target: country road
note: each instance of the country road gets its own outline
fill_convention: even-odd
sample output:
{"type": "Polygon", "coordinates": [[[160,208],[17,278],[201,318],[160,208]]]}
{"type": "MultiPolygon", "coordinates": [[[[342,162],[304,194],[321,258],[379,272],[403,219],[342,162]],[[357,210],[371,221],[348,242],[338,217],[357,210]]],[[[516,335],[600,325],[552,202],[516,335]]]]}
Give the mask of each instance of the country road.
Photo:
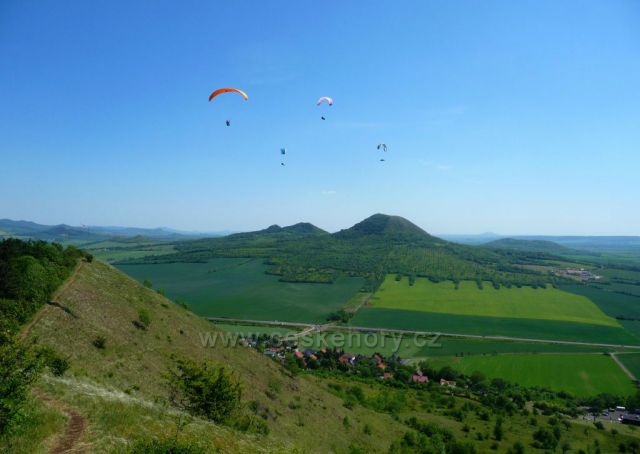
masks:
{"type": "Polygon", "coordinates": [[[304,323],[288,322],[273,320],[269,321],[218,317],[205,317],[207,320],[221,322],[250,323],[250,324],[274,326],[293,327],[303,328],[308,332],[323,330],[341,330],[372,333],[395,333],[407,335],[432,336],[437,336],[489,340],[514,341],[549,344],[584,346],[612,348],[636,349],[640,351],[640,345],[630,345],[557,340],[488,335],[482,335],[426,331],[418,331],[395,329],[354,326],[328,324],[318,325],[311,323],[304,323]]]}
{"type": "Polygon", "coordinates": [[[612,352],[611,357],[625,374],[632,380],[635,381],[637,380],[635,376],[620,360],[616,355],[617,354],[613,353],[612,352]]]}

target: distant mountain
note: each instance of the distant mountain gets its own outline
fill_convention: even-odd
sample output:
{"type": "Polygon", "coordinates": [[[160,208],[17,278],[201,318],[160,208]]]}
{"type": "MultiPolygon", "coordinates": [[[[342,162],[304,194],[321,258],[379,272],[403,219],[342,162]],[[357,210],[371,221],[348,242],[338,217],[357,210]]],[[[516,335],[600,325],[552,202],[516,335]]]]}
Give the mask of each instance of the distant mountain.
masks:
{"type": "Polygon", "coordinates": [[[112,238],[129,238],[136,237],[157,240],[179,240],[218,236],[213,233],[204,233],[186,232],[165,228],[143,228],[100,226],[72,226],[64,224],[56,225],[43,225],[28,221],[16,221],[3,218],[0,222],[0,238],[13,237],[26,238],[49,241],[64,242],[78,242],[99,241],[112,238]]]}
{"type": "Polygon", "coordinates": [[[342,230],[332,235],[337,238],[346,240],[370,237],[382,237],[387,239],[416,240],[426,240],[435,241],[439,240],[408,220],[399,216],[393,216],[382,214],[375,214],[347,229],[342,230]]]}
{"type": "Polygon", "coordinates": [[[33,222],[27,221],[16,221],[8,219],[0,219],[0,235],[11,236],[11,235],[20,236],[32,234],[51,228],[51,226],[41,225],[33,222]]]}
{"type": "Polygon", "coordinates": [[[329,234],[326,231],[310,223],[306,222],[301,222],[296,224],[282,228],[283,231],[299,234],[307,235],[310,234],[329,234]]]}
{"type": "Polygon", "coordinates": [[[545,240],[552,241],[566,247],[583,251],[604,252],[615,252],[620,251],[622,252],[631,250],[640,251],[640,236],[539,236],[531,235],[529,236],[519,236],[515,238],[535,240],[545,240]]]}
{"type": "Polygon", "coordinates": [[[531,258],[523,252],[510,251],[451,243],[431,235],[421,228],[404,218],[382,214],[375,214],[349,228],[330,234],[308,223],[301,223],[286,227],[274,225],[259,231],[235,234],[220,238],[206,238],[176,243],[174,253],[128,259],[120,263],[143,263],[204,262],[216,258],[230,257],[245,258],[250,257],[262,259],[269,266],[268,272],[286,282],[329,283],[343,275],[364,277],[363,290],[374,291],[387,273],[427,277],[433,280],[480,280],[517,285],[544,285],[547,277],[525,270],[516,264],[531,258]]]}
{"type": "Polygon", "coordinates": [[[576,251],[551,241],[541,240],[531,240],[508,238],[503,238],[483,244],[482,247],[497,249],[507,249],[528,252],[533,252],[553,254],[556,255],[569,254],[576,251]]]}
{"type": "MultiPolygon", "coordinates": [[[[314,235],[329,235],[327,232],[308,222],[301,222],[288,226],[282,227],[276,224],[274,224],[262,230],[232,234],[227,237],[231,240],[235,240],[248,238],[265,237],[291,239],[292,237],[314,235]]],[[[203,241],[207,241],[207,239],[203,239],[203,241]]]]}
{"type": "Polygon", "coordinates": [[[477,245],[487,243],[487,242],[503,238],[506,236],[491,232],[486,232],[479,234],[442,234],[436,235],[445,240],[461,244],[477,245]]]}

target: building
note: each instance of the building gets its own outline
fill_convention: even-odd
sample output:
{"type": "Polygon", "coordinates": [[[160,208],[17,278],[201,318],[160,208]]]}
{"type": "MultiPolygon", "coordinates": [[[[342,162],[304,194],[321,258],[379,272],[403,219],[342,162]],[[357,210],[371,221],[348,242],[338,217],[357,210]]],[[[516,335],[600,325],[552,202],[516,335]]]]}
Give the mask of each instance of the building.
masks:
{"type": "Polygon", "coordinates": [[[622,416],[620,422],[623,424],[638,426],[640,426],[640,415],[637,415],[627,414],[622,416]]]}
{"type": "Polygon", "coordinates": [[[355,355],[345,353],[338,358],[338,362],[349,365],[354,365],[356,360],[356,359],[355,355]]]}
{"type": "Polygon", "coordinates": [[[428,383],[429,381],[428,377],[420,374],[414,374],[412,377],[412,382],[419,383],[428,383]]]}
{"type": "Polygon", "coordinates": [[[456,387],[456,382],[454,381],[449,381],[441,378],[440,383],[441,386],[456,387]]]}

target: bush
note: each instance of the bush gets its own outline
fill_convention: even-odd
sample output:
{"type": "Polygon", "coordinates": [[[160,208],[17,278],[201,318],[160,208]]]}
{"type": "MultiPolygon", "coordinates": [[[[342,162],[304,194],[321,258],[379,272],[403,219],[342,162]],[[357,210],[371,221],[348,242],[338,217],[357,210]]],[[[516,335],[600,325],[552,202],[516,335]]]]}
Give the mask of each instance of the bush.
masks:
{"type": "Polygon", "coordinates": [[[181,441],[175,440],[168,440],[147,439],[137,441],[126,451],[131,454],[205,454],[209,451],[198,445],[194,442],[181,441]]]}
{"type": "Polygon", "coordinates": [[[224,367],[217,367],[208,363],[198,364],[190,360],[178,360],[174,369],[170,371],[169,379],[170,397],[171,401],[180,408],[194,415],[218,422],[223,422],[239,407],[242,393],[240,384],[230,371],[224,367]]]}
{"type": "Polygon", "coordinates": [[[42,355],[38,355],[32,350],[13,339],[10,339],[0,346],[0,434],[4,434],[17,419],[28,398],[29,386],[37,380],[43,366],[42,355]]]}
{"type": "Polygon", "coordinates": [[[135,320],[132,322],[136,328],[140,329],[145,330],[150,326],[151,320],[149,313],[144,309],[140,309],[138,313],[138,320],[135,320]]]}
{"type": "Polygon", "coordinates": [[[92,342],[92,344],[97,348],[102,350],[106,348],[106,339],[104,336],[98,335],[92,342]]]}
{"type": "Polygon", "coordinates": [[[68,359],[60,356],[56,351],[49,347],[42,347],[37,350],[37,354],[43,359],[44,365],[50,369],[51,373],[55,376],[62,376],[67,371],[70,366],[68,359]]]}
{"type": "Polygon", "coordinates": [[[270,431],[269,427],[266,422],[262,419],[258,417],[251,415],[243,415],[235,418],[231,421],[231,426],[236,429],[245,432],[263,435],[268,435],[270,431]]]}

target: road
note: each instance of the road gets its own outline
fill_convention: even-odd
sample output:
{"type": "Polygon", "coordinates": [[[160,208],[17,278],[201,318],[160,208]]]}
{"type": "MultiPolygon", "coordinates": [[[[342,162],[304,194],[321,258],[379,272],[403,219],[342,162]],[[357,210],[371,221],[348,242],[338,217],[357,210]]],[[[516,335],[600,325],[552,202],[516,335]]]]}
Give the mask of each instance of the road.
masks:
{"type": "Polygon", "coordinates": [[[632,345],[571,341],[516,337],[506,336],[481,335],[457,333],[438,332],[428,331],[420,331],[354,326],[327,324],[317,325],[306,323],[287,322],[274,320],[269,321],[232,318],[214,317],[206,317],[209,321],[228,322],[245,323],[274,326],[283,326],[303,328],[309,332],[323,330],[342,330],[371,333],[395,333],[407,335],[432,336],[437,336],[464,338],[486,340],[515,341],[535,343],[566,345],[633,349],[640,350],[640,345],[632,345]]]}
{"type": "Polygon", "coordinates": [[[631,380],[636,381],[636,377],[634,375],[619,359],[614,352],[611,355],[612,358],[616,363],[622,370],[631,380]]]}

